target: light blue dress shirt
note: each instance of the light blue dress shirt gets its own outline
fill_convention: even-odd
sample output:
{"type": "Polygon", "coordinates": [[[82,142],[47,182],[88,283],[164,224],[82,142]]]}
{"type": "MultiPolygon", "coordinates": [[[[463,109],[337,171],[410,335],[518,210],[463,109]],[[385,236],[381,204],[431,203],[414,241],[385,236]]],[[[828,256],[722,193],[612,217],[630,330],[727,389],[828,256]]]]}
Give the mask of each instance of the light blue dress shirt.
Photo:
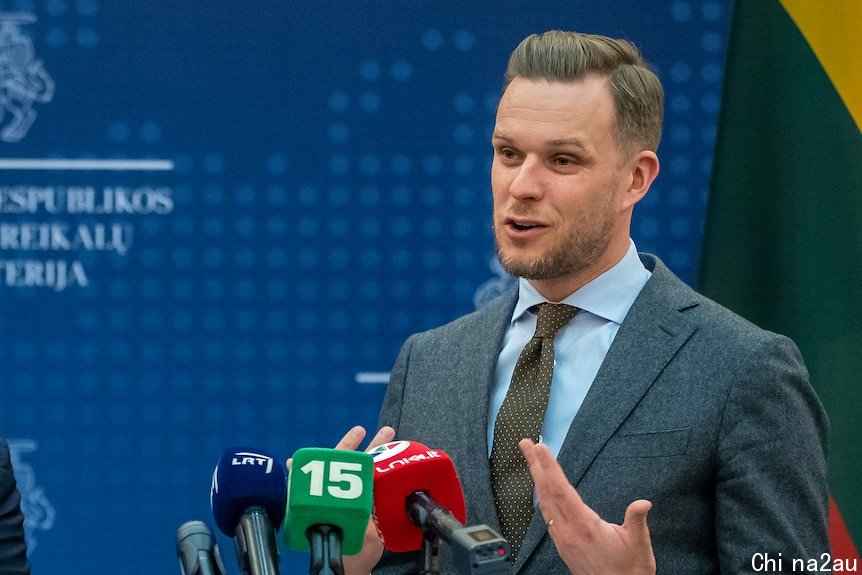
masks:
{"type": "MultiPolygon", "coordinates": [[[[582,310],[558,332],[554,341],[555,365],[548,407],[540,439],[556,458],[571,425],[626,315],[651,274],[643,265],[632,242],[627,253],[616,265],[560,302],[575,306],[582,310]]],[[[533,337],[536,325],[536,315],[528,309],[547,300],[524,278],[520,278],[518,299],[510,324],[504,337],[503,347],[498,360],[490,403],[488,434],[489,457],[493,442],[494,423],[509,387],[517,360],[526,343],[533,337]]]]}

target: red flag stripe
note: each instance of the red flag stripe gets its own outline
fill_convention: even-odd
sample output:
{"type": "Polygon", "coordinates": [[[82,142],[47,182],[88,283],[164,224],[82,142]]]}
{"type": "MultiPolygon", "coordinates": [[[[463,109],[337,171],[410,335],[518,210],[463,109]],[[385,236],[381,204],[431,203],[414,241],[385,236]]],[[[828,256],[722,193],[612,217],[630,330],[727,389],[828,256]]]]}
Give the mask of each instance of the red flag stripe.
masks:
{"type": "Polygon", "coordinates": [[[846,527],[837,505],[834,500],[830,497],[829,524],[829,533],[832,550],[832,555],[833,559],[855,560],[858,562],[860,556],[854,543],[846,527]]]}

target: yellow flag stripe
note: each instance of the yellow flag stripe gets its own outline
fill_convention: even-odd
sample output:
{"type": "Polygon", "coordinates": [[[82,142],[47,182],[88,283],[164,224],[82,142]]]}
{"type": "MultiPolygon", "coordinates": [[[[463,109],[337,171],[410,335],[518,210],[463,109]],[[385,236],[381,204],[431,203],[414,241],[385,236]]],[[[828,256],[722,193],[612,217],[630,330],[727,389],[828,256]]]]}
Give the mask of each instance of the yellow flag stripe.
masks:
{"type": "Polygon", "coordinates": [[[812,49],[846,105],[858,128],[862,128],[862,74],[859,69],[862,58],[862,1],[856,0],[780,0],[782,5],[800,30],[812,49]]]}

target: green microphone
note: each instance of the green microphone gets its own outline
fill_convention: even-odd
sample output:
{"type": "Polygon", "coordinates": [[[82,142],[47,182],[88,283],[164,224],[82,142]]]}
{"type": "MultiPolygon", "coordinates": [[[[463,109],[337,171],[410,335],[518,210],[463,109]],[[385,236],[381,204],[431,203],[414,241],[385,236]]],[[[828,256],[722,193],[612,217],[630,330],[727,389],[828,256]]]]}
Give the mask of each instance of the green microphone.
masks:
{"type": "Polygon", "coordinates": [[[291,550],[311,550],[311,573],[343,573],[341,555],[355,555],[361,551],[373,503],[373,457],[364,452],[319,448],[303,448],[294,453],[289,475],[286,513],[282,528],[285,543],[291,550]]]}

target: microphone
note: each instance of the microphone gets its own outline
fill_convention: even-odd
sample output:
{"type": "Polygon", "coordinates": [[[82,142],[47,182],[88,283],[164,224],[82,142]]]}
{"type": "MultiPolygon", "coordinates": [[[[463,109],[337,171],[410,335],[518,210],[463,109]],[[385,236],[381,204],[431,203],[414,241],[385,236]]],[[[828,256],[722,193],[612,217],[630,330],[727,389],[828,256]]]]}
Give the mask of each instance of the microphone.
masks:
{"type": "Polygon", "coordinates": [[[177,531],[177,553],[180,564],[181,575],[224,575],[225,571],[219,552],[218,546],[211,530],[204,522],[197,520],[192,520],[181,525],[177,531]]]}
{"type": "Polygon", "coordinates": [[[486,525],[465,527],[466,511],[462,489],[452,461],[443,450],[433,450],[420,443],[412,441],[396,441],[379,446],[370,451],[374,459],[374,513],[378,529],[388,550],[397,552],[412,551],[422,548],[423,542],[430,542],[430,547],[426,548],[426,572],[434,572],[432,567],[436,562],[436,543],[440,538],[451,546],[455,569],[460,573],[483,574],[512,572],[509,543],[494,530],[486,525]]]}
{"type": "Polygon", "coordinates": [[[225,535],[235,538],[239,569],[246,575],[278,575],[278,549],[275,537],[275,531],[284,517],[286,498],[286,484],[284,470],[271,454],[261,450],[246,448],[227,449],[220,459],[213,473],[211,496],[211,504],[216,524],[225,535]]]}
{"type": "Polygon", "coordinates": [[[303,448],[294,453],[288,481],[287,509],[283,529],[284,541],[291,550],[310,550],[310,574],[343,574],[342,555],[354,555],[360,552],[364,543],[364,536],[370,518],[373,498],[373,465],[371,455],[362,452],[320,448],[303,448]]]}
{"type": "Polygon", "coordinates": [[[374,462],[374,512],[376,523],[384,539],[384,545],[389,551],[400,552],[413,551],[421,548],[424,536],[422,528],[414,523],[405,507],[406,500],[416,492],[424,492],[442,508],[448,510],[459,523],[466,520],[466,509],[461,486],[452,461],[447,454],[439,450],[432,450],[420,443],[413,441],[396,441],[381,445],[370,451],[374,462]]]}

